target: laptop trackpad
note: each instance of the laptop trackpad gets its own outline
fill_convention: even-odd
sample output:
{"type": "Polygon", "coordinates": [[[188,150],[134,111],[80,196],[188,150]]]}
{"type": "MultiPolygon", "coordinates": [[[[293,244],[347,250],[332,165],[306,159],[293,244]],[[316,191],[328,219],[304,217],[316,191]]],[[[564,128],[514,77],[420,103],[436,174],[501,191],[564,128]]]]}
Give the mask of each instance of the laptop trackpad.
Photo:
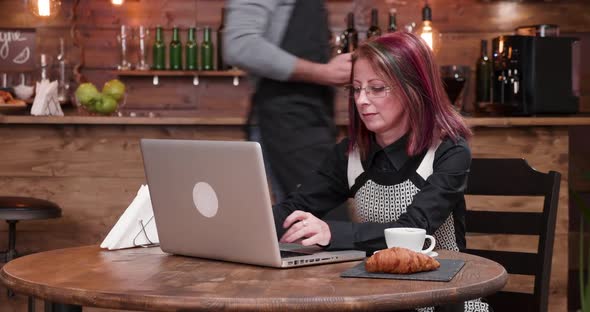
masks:
{"type": "Polygon", "coordinates": [[[279,247],[279,248],[282,254],[284,252],[282,251],[299,253],[302,255],[309,255],[324,251],[320,247],[316,246],[303,246],[299,244],[287,243],[281,243],[280,242],[279,247]]]}

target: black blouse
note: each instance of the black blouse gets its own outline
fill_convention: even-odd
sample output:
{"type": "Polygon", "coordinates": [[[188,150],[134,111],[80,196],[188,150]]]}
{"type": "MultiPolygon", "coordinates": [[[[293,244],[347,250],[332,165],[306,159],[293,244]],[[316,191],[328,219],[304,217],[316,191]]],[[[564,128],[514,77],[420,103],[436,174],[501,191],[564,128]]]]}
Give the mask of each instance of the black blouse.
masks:
{"type": "MultiPolygon", "coordinates": [[[[461,250],[465,248],[465,202],[463,192],[466,186],[471,160],[471,153],[467,142],[461,139],[456,142],[448,138],[442,141],[435,154],[433,165],[433,172],[427,179],[424,185],[407,208],[407,212],[401,215],[397,221],[385,223],[366,222],[362,223],[326,220],[331,232],[331,241],[327,249],[358,249],[370,251],[386,248],[383,230],[392,227],[411,227],[424,228],[431,235],[442,225],[452,212],[455,220],[455,231],[457,245],[461,250]]],[[[280,238],[285,231],[282,226],[286,217],[296,210],[309,212],[320,218],[355,195],[349,187],[347,174],[348,156],[347,150],[348,140],[344,139],[338,144],[317,169],[309,175],[304,183],[284,201],[273,207],[277,233],[280,238]]],[[[407,136],[383,148],[373,141],[367,159],[362,161],[363,169],[393,174],[397,174],[408,160],[424,157],[424,153],[410,157],[406,152],[407,136]]]]}

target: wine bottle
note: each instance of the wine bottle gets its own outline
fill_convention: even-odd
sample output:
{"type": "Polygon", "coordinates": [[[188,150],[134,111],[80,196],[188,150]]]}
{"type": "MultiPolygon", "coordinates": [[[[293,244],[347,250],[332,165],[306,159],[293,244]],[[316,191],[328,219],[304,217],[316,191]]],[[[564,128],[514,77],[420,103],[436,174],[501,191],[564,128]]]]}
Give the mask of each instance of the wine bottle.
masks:
{"type": "Polygon", "coordinates": [[[153,44],[153,61],[152,68],[155,70],[164,70],[166,67],[166,58],[165,47],[162,28],[161,26],[156,26],[156,35],[155,40],[153,44]]]}
{"type": "Polygon", "coordinates": [[[381,35],[381,30],[379,26],[378,19],[378,10],[374,7],[371,11],[371,25],[368,30],[367,33],[367,39],[369,39],[372,37],[377,37],[381,35]]]}
{"type": "Polygon", "coordinates": [[[347,29],[343,33],[342,37],[343,41],[342,45],[343,49],[342,53],[349,53],[354,51],[358,45],[358,33],[355,28],[354,13],[349,12],[347,18],[347,29]]]}
{"type": "Polygon", "coordinates": [[[214,70],[213,63],[213,58],[214,48],[213,44],[211,40],[211,27],[208,26],[203,29],[203,41],[201,45],[201,70],[214,70]]]}
{"type": "Polygon", "coordinates": [[[391,9],[389,12],[389,17],[388,26],[387,30],[389,33],[397,31],[396,11],[395,9],[391,9]]]}
{"type": "Polygon", "coordinates": [[[225,27],[226,9],[222,8],[221,18],[221,22],[217,30],[217,69],[220,70],[228,70],[232,67],[223,61],[223,38],[225,27]]]}
{"type": "Polygon", "coordinates": [[[195,38],[195,33],[196,29],[192,26],[188,31],[188,39],[185,46],[186,54],[186,62],[185,62],[187,70],[197,70],[198,68],[197,63],[198,45],[195,38]]]}
{"type": "Polygon", "coordinates": [[[170,70],[182,70],[182,45],[180,41],[179,33],[179,29],[175,26],[173,29],[173,37],[170,43],[169,49],[170,63],[170,70]]]}
{"type": "Polygon", "coordinates": [[[481,55],[476,64],[476,102],[478,103],[491,102],[492,74],[492,63],[488,56],[487,51],[487,40],[481,40],[481,55]]]}

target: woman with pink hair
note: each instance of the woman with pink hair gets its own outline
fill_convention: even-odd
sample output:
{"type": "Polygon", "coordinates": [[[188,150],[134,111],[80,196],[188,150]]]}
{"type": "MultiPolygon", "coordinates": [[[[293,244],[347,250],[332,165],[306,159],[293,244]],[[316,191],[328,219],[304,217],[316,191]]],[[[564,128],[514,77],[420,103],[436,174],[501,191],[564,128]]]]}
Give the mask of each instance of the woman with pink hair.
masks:
{"type": "MultiPolygon", "coordinates": [[[[333,151],[304,183],[284,201],[273,208],[280,242],[299,242],[304,245],[319,245],[327,249],[360,249],[369,252],[385,248],[384,229],[394,227],[411,227],[424,229],[436,238],[436,249],[461,250],[465,248],[465,203],[464,194],[471,161],[471,153],[466,140],[471,136],[471,132],[460,115],[455,111],[445,92],[439,72],[430,49],[422,39],[412,33],[397,32],[372,39],[360,45],[353,55],[353,68],[350,84],[345,88],[349,101],[349,136],[334,147],[333,151]],[[337,221],[320,219],[329,211],[338,207],[351,197],[354,203],[354,221],[337,221]]],[[[488,305],[480,300],[473,300],[459,306],[445,308],[463,311],[488,311],[488,305]]],[[[432,306],[419,311],[435,311],[432,306]]]]}

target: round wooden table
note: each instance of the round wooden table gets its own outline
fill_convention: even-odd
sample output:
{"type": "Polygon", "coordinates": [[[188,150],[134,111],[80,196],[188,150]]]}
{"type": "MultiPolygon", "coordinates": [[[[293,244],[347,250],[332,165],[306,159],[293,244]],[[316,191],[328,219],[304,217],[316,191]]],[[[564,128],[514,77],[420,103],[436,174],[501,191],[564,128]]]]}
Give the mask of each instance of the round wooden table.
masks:
{"type": "Polygon", "coordinates": [[[319,310],[326,311],[368,311],[397,310],[463,301],[488,295],[501,289],[507,281],[507,273],[501,265],[481,257],[455,252],[439,251],[441,258],[466,260],[466,264],[450,282],[435,282],[354,278],[341,278],[340,273],[356,265],[359,261],[288,269],[277,269],[165,254],[158,248],[137,248],[114,251],[107,251],[95,246],[85,246],[38,253],[15,259],[2,267],[0,278],[7,286],[17,292],[54,302],[68,305],[149,311],[176,311],[180,310],[201,311],[319,310]]]}

